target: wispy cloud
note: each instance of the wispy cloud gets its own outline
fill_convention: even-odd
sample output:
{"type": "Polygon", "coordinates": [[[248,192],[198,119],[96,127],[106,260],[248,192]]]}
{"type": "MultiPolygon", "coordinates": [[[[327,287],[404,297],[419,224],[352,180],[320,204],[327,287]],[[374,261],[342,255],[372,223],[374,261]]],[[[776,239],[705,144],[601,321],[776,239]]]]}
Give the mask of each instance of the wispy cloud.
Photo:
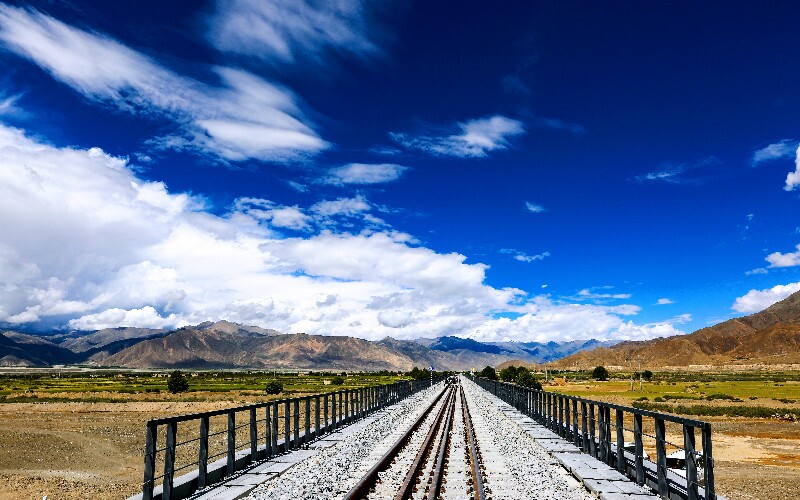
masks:
{"type": "Polygon", "coordinates": [[[545,208],[538,204],[528,201],[525,204],[527,210],[533,213],[541,213],[546,211],[545,208]]]}
{"type": "Polygon", "coordinates": [[[745,272],[745,275],[765,275],[769,273],[769,271],[765,268],[755,268],[757,269],[750,270],[745,272]]]}
{"type": "Polygon", "coordinates": [[[614,288],[610,286],[604,286],[602,287],[594,287],[580,290],[577,295],[579,299],[594,300],[601,300],[608,299],[617,300],[630,299],[633,295],[626,293],[615,294],[613,293],[598,293],[597,290],[609,290],[614,288]]]}
{"type": "Polygon", "coordinates": [[[236,2],[218,1],[216,11],[209,21],[209,39],[216,48],[224,52],[247,55],[274,62],[294,63],[300,60],[322,62],[328,53],[365,58],[382,53],[379,47],[372,39],[369,32],[375,32],[378,21],[373,12],[377,6],[355,0],[342,0],[318,2],[301,0],[273,0],[268,2],[257,0],[241,0],[236,2]]]}
{"type": "Polygon", "coordinates": [[[373,184],[390,182],[399,179],[402,174],[409,169],[407,167],[395,164],[373,164],[351,163],[343,166],[334,168],[329,171],[327,176],[322,180],[324,183],[337,185],[352,184],[373,184]]]}
{"type": "Polygon", "coordinates": [[[672,300],[668,298],[659,298],[655,304],[656,305],[666,305],[673,304],[676,303],[672,300]]]}
{"type": "Polygon", "coordinates": [[[546,251],[540,254],[532,255],[528,255],[520,251],[513,249],[501,249],[500,253],[513,255],[514,259],[521,262],[531,263],[537,261],[543,260],[551,255],[550,252],[546,251]]]}
{"type": "Polygon", "coordinates": [[[413,149],[439,156],[470,157],[484,157],[493,151],[509,148],[509,138],[526,133],[522,122],[500,115],[496,115],[491,117],[475,119],[458,123],[453,127],[454,131],[443,135],[424,135],[414,136],[403,133],[391,133],[390,138],[409,149],[413,149]]]}
{"type": "Polygon", "coordinates": [[[6,49],[37,64],[55,78],[92,100],[111,104],[126,112],[159,116],[172,120],[176,134],[154,142],[164,147],[191,149],[233,161],[252,158],[272,161],[293,159],[318,152],[328,146],[308,123],[299,100],[291,90],[267,81],[245,71],[224,67],[213,68],[223,85],[214,87],[175,73],[148,57],[107,36],[75,28],[38,11],[0,5],[0,41],[6,49]]]}
{"type": "Polygon", "coordinates": [[[752,157],[751,164],[754,167],[758,166],[762,163],[775,160],[793,157],[798,144],[797,141],[789,139],[785,139],[776,143],[770,144],[754,152],[752,157]]]}
{"type": "Polygon", "coordinates": [[[586,134],[587,131],[585,127],[579,124],[571,123],[556,119],[538,117],[532,123],[538,127],[569,132],[576,135],[581,135],[586,134]]]}
{"type": "Polygon", "coordinates": [[[634,177],[635,181],[644,183],[647,182],[662,182],[674,184],[701,184],[707,180],[709,175],[703,173],[704,170],[721,165],[719,161],[716,157],[710,157],[699,161],[693,162],[679,163],[667,162],[663,164],[656,170],[640,175],[634,177]]]}

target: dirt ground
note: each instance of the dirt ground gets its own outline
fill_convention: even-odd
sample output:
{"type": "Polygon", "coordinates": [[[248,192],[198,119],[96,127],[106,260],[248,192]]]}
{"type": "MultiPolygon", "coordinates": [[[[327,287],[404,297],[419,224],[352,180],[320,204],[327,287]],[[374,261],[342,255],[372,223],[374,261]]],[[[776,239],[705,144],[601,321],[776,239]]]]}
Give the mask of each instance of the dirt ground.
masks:
{"type": "MultiPolygon", "coordinates": [[[[143,462],[144,424],[150,418],[209,410],[238,405],[243,401],[216,401],[212,402],[66,403],[0,403],[0,483],[4,486],[0,493],[0,499],[41,499],[46,495],[48,500],[85,498],[114,499],[126,498],[140,491],[143,462]]],[[[787,500],[796,498],[800,479],[800,423],[769,419],[715,418],[713,422],[716,481],[719,493],[732,500],[741,499],[787,500]]]]}
{"type": "Polygon", "coordinates": [[[112,499],[126,498],[140,491],[142,477],[145,422],[152,418],[229,407],[241,403],[219,401],[207,403],[156,402],[130,403],[22,403],[0,404],[0,485],[0,499],[41,499],[46,495],[48,500],[85,498],[112,499]]]}

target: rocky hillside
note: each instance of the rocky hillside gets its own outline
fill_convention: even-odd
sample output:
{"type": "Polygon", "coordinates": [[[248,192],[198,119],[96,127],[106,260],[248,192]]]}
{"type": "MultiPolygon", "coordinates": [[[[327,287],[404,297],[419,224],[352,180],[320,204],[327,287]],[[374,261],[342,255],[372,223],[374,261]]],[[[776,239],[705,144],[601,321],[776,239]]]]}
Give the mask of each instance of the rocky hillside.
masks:
{"type": "Polygon", "coordinates": [[[584,368],[597,365],[616,366],[627,366],[627,359],[640,360],[642,364],[652,367],[698,365],[722,365],[779,364],[800,363],[800,291],[758,313],[729,320],[711,327],[704,328],[687,335],[676,336],[641,342],[623,342],[609,348],[600,348],[587,352],[580,352],[557,361],[554,365],[567,368],[577,365],[584,368]]]}
{"type": "Polygon", "coordinates": [[[138,328],[119,328],[88,332],[73,332],[53,334],[43,337],[10,332],[0,342],[0,362],[7,366],[41,366],[70,363],[132,368],[247,368],[266,369],[275,368],[321,370],[408,370],[416,366],[452,370],[480,369],[487,365],[495,365],[514,358],[533,363],[595,346],[595,341],[563,344],[513,343],[492,344],[454,337],[405,341],[388,338],[375,342],[350,337],[297,334],[283,334],[278,331],[220,321],[167,331],[138,328]]]}

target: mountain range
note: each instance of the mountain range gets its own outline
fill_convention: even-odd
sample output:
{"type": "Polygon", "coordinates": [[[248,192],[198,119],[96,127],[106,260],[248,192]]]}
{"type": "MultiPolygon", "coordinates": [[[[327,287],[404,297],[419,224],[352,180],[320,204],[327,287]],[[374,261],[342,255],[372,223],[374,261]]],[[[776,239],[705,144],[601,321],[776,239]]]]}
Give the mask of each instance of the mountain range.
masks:
{"type": "Polygon", "coordinates": [[[760,312],[748,316],[732,319],[688,334],[638,342],[626,341],[610,347],[603,347],[590,351],[578,352],[557,361],[553,364],[566,369],[576,366],[584,368],[600,365],[611,366],[628,366],[628,359],[633,360],[636,369],[638,361],[645,368],[672,366],[679,367],[690,365],[722,365],[793,364],[800,363],[800,291],[791,295],[760,312]]]}
{"type": "Polygon", "coordinates": [[[449,370],[463,370],[497,364],[511,360],[528,363],[547,362],[583,349],[589,349],[610,344],[593,340],[563,343],[487,343],[451,336],[411,341],[398,340],[388,337],[379,341],[369,341],[351,337],[298,334],[284,334],[278,331],[221,321],[171,330],[136,328],[118,328],[87,332],[56,333],[44,336],[39,336],[10,331],[0,333],[0,366],[25,366],[36,367],[64,364],[130,368],[186,368],[209,369],[243,368],[266,369],[359,370],[408,370],[415,366],[449,370]]]}
{"type": "Polygon", "coordinates": [[[535,364],[549,362],[555,367],[625,366],[632,360],[650,368],[670,366],[779,364],[800,363],[800,291],[760,312],[721,323],[689,334],[643,341],[605,342],[594,340],[558,343],[514,342],[490,343],[452,336],[399,340],[388,337],[376,342],[351,337],[282,333],[274,330],[222,321],[202,323],[173,330],[137,328],[118,328],[95,331],[54,332],[48,335],[34,335],[12,331],[0,332],[0,366],[23,366],[38,367],[73,364],[103,367],[172,369],[176,368],[219,369],[234,368],[332,370],[408,370],[414,367],[433,367],[440,370],[463,370],[512,363],[535,364]]]}

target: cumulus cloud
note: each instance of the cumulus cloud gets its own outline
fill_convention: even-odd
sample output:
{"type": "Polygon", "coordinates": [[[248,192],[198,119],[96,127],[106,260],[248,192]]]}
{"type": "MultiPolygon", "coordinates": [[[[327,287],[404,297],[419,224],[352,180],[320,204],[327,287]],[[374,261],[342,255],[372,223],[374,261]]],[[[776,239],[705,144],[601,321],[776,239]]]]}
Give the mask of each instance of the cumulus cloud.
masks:
{"type": "Polygon", "coordinates": [[[666,305],[673,304],[676,303],[672,300],[668,298],[659,298],[656,303],[655,305],[666,305]]]}
{"type": "Polygon", "coordinates": [[[475,119],[464,122],[457,123],[454,132],[443,135],[426,135],[414,136],[403,133],[391,133],[389,137],[408,149],[414,149],[438,156],[471,157],[484,157],[493,151],[509,148],[509,138],[526,133],[522,122],[500,115],[496,115],[491,117],[475,119]]]}
{"type": "Polygon", "coordinates": [[[797,141],[786,139],[776,143],[770,144],[754,152],[751,162],[751,165],[755,167],[760,165],[762,163],[774,160],[793,157],[797,146],[797,141]]]}
{"type": "Polygon", "coordinates": [[[800,147],[799,145],[796,151],[795,166],[795,171],[788,174],[785,183],[784,191],[791,191],[795,189],[800,183],[800,147]]]}
{"type": "Polygon", "coordinates": [[[27,137],[23,132],[0,124],[0,233],[15,235],[0,241],[0,324],[88,329],[122,326],[175,327],[222,319],[284,331],[353,336],[375,340],[388,335],[398,338],[460,334],[486,340],[562,340],[566,338],[641,338],[673,331],[663,324],[639,325],[621,318],[636,315],[640,309],[631,303],[614,306],[554,303],[544,296],[530,297],[523,290],[491,287],[485,283],[488,265],[468,262],[463,254],[438,252],[417,244],[412,236],[385,226],[377,229],[369,217],[375,208],[363,197],[322,200],[310,206],[287,206],[262,198],[235,199],[226,213],[215,215],[204,197],[172,192],[163,183],[141,180],[128,162],[97,149],[59,148],[27,137]],[[519,313],[519,319],[494,319],[497,312],[519,313]]]}
{"type": "Polygon", "coordinates": [[[796,245],[797,251],[786,253],[775,252],[767,256],[765,259],[769,264],[769,268],[775,268],[792,267],[800,265],[800,245],[796,245]]]}
{"type": "Polygon", "coordinates": [[[172,120],[175,133],[150,141],[154,147],[197,150],[231,161],[254,159],[274,161],[293,159],[315,153],[328,147],[309,123],[299,99],[291,90],[239,69],[220,67],[214,69],[222,85],[211,86],[173,72],[152,59],[107,36],[75,28],[38,11],[0,5],[0,42],[6,49],[38,65],[54,78],[94,101],[111,104],[125,112],[154,115],[172,120]]]}
{"type": "Polygon", "coordinates": [[[373,164],[351,163],[343,166],[331,169],[328,174],[322,181],[328,184],[340,185],[349,184],[373,184],[390,182],[398,179],[409,168],[395,164],[373,164]]]}
{"type": "Polygon", "coordinates": [[[209,38],[216,48],[225,52],[253,56],[273,62],[295,62],[299,59],[321,62],[327,53],[331,53],[364,58],[380,54],[380,50],[369,32],[376,27],[376,19],[372,11],[376,6],[353,0],[342,0],[318,2],[299,0],[278,0],[267,2],[256,0],[242,0],[235,2],[218,2],[216,11],[210,20],[209,38]]]}
{"type": "Polygon", "coordinates": [[[800,282],[783,285],[777,285],[771,288],[762,290],[751,290],[743,296],[736,298],[731,308],[737,312],[747,314],[758,312],[787,297],[800,289],[800,282]]]}

